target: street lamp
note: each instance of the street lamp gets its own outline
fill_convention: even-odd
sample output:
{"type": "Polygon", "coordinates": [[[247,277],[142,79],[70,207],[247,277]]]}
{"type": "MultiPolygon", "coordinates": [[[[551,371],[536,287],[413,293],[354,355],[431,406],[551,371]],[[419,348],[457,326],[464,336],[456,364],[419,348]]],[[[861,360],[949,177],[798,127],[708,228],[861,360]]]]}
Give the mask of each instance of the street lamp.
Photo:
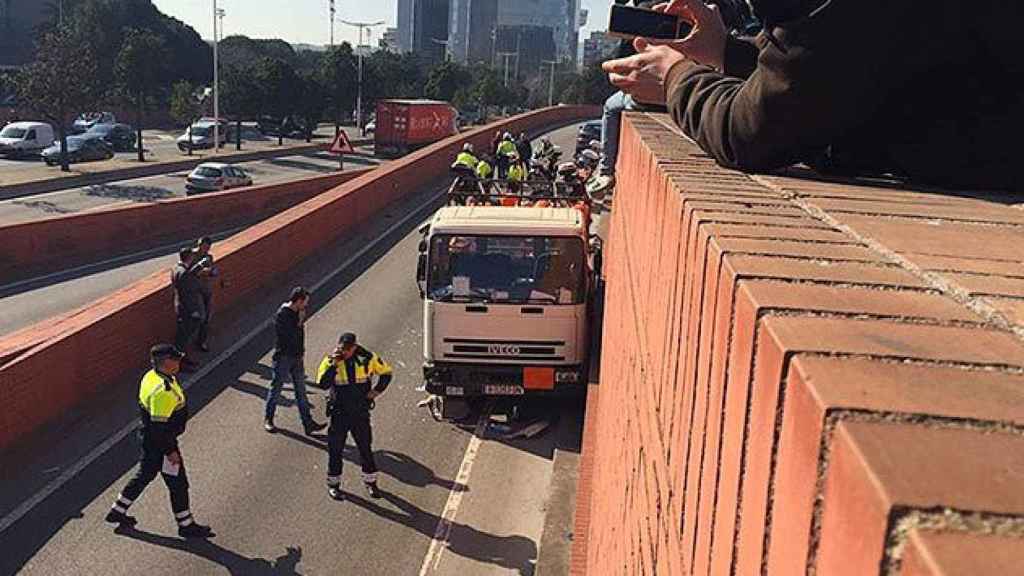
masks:
{"type": "Polygon", "coordinates": [[[214,138],[213,155],[218,152],[220,142],[219,141],[220,132],[219,127],[219,78],[218,55],[218,19],[224,17],[224,12],[217,7],[217,0],[213,0],[213,50],[214,84],[213,90],[214,102],[214,138]]]}
{"type": "Polygon", "coordinates": [[[359,41],[357,47],[358,69],[357,111],[357,127],[361,132],[363,127],[362,101],[363,81],[363,55],[362,51],[363,33],[365,29],[370,29],[385,24],[385,21],[380,21],[368,23],[342,20],[343,24],[358,28],[359,32],[359,41]]]}
{"type": "Polygon", "coordinates": [[[330,47],[333,48],[335,43],[334,35],[335,21],[336,11],[335,0],[329,0],[330,26],[330,47]]]}
{"type": "Polygon", "coordinates": [[[560,60],[542,60],[541,65],[550,65],[551,67],[550,73],[549,90],[549,107],[553,106],[554,83],[555,73],[555,67],[561,63],[560,60]]]}
{"type": "Polygon", "coordinates": [[[450,52],[449,48],[450,44],[450,40],[443,40],[434,38],[430,38],[431,41],[444,47],[444,61],[446,62],[450,61],[450,52]]]}

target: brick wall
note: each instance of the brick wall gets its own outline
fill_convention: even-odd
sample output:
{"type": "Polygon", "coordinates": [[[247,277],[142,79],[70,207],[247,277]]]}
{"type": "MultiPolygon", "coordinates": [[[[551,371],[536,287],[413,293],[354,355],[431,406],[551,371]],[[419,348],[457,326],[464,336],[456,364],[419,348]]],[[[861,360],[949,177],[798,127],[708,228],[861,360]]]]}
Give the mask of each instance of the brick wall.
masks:
{"type": "MultiPolygon", "coordinates": [[[[151,344],[172,339],[174,328],[171,290],[167,271],[158,273],[62,318],[60,330],[0,358],[0,391],[4,399],[4,410],[0,410],[0,452],[94,392],[142,369],[151,344]]],[[[214,296],[222,310],[234,307],[320,249],[343,238],[390,203],[421,189],[424,184],[445,174],[456,152],[468,141],[482,147],[489,141],[495,130],[526,131],[598,115],[598,108],[565,106],[528,113],[449,138],[365,174],[268,219],[215,246],[214,251],[221,273],[232,281],[214,296]]],[[[13,348],[0,339],[0,350],[13,348]]]]}
{"type": "Polygon", "coordinates": [[[607,296],[600,394],[588,401],[587,424],[594,441],[584,444],[581,493],[592,493],[577,516],[578,545],[573,574],[827,575],[1010,574],[1024,563],[1024,351],[1024,213],[1006,197],[826,181],[794,168],[781,176],[749,176],[721,168],[677,133],[665,117],[633,114],[625,121],[611,236],[606,245],[607,296]]]}

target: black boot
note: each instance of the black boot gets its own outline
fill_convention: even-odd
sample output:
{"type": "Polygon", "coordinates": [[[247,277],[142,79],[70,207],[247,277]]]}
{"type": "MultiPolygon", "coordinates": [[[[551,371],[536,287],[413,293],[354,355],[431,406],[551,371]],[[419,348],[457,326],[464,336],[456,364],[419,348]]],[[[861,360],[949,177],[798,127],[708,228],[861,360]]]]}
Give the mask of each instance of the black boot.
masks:
{"type": "Polygon", "coordinates": [[[179,536],[186,538],[209,538],[214,535],[212,529],[208,526],[201,525],[193,522],[193,523],[186,526],[179,526],[178,530],[179,536]]]}
{"type": "Polygon", "coordinates": [[[369,482],[365,484],[366,488],[371,498],[378,499],[382,497],[382,494],[376,482],[369,482]]]}
{"type": "Polygon", "coordinates": [[[111,509],[106,516],[104,520],[109,523],[113,524],[117,524],[120,526],[133,526],[138,522],[135,518],[119,511],[111,509]]]}

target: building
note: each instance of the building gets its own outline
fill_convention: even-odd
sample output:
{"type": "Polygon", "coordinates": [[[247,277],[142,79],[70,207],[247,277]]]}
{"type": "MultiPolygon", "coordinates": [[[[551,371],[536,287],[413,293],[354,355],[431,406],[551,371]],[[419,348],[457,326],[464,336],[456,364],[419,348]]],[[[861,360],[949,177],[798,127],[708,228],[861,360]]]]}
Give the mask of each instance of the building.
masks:
{"type": "Polygon", "coordinates": [[[619,45],[620,41],[613,37],[602,31],[593,31],[588,38],[584,40],[582,65],[585,67],[590,67],[606,60],[616,51],[619,45]]]}
{"type": "Polygon", "coordinates": [[[411,52],[422,57],[426,62],[438,62],[444,59],[449,37],[448,30],[449,22],[450,0],[399,0],[397,17],[399,50],[403,52],[411,52]]]}
{"type": "Polygon", "coordinates": [[[449,23],[449,47],[453,59],[459,62],[468,64],[483,63],[492,64],[496,59],[496,31],[498,23],[498,10],[499,0],[450,0],[449,23]]]}
{"type": "Polygon", "coordinates": [[[26,63],[31,59],[36,35],[32,33],[36,28],[55,16],[48,3],[37,0],[0,0],[0,68],[19,66],[26,63]]]}
{"type": "Polygon", "coordinates": [[[400,52],[399,37],[399,32],[398,28],[393,27],[387,28],[378,42],[379,49],[382,50],[392,52],[400,52]]]}

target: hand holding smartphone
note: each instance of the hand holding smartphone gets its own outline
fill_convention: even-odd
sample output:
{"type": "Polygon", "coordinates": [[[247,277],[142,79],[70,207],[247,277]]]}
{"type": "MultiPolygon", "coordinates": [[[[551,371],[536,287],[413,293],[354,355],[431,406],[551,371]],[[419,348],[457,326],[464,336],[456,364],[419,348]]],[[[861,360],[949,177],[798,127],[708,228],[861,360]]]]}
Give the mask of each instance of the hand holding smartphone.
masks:
{"type": "Polygon", "coordinates": [[[618,4],[612,4],[608,34],[629,40],[639,37],[661,40],[674,40],[684,38],[692,31],[692,25],[676,16],[648,9],[618,4]]]}

